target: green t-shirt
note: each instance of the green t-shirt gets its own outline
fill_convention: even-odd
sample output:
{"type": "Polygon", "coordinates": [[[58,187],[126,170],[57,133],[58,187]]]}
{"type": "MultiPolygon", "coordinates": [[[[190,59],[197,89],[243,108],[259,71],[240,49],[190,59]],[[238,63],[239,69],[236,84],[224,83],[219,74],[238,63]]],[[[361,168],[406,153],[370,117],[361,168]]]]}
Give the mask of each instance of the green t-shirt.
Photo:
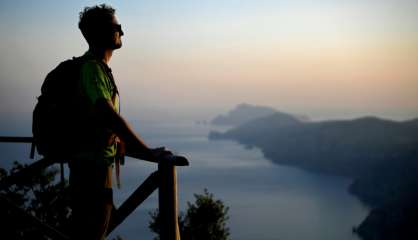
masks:
{"type": "MultiPolygon", "coordinates": [[[[111,71],[106,64],[97,59],[88,51],[84,54],[85,60],[81,67],[80,80],[81,95],[87,100],[85,106],[89,113],[86,114],[93,114],[93,109],[97,100],[103,98],[112,102],[114,110],[118,112],[119,110],[119,100],[116,87],[109,75],[111,75],[111,71]]],[[[107,165],[112,164],[116,155],[117,149],[116,143],[113,143],[99,150],[88,152],[83,152],[76,155],[83,158],[94,158],[97,164],[103,163],[107,165]]],[[[107,135],[112,135],[111,129],[106,129],[107,135]]]]}

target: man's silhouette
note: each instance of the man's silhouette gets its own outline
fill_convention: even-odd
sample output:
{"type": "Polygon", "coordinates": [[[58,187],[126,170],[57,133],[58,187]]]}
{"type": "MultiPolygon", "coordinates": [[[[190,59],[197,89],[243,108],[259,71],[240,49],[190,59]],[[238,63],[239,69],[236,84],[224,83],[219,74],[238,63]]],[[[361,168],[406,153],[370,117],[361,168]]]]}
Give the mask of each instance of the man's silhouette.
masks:
{"type": "Polygon", "coordinates": [[[139,158],[155,160],[163,154],[171,154],[163,148],[151,149],[137,136],[129,125],[119,114],[119,99],[117,87],[113,78],[111,70],[108,65],[114,50],[121,48],[122,44],[121,38],[124,33],[115,16],[115,11],[112,7],[103,4],[99,6],[87,7],[80,13],[79,27],[89,46],[88,51],[82,56],[83,62],[81,66],[79,84],[80,107],[84,121],[86,131],[80,135],[80,139],[89,139],[89,144],[83,147],[83,151],[78,151],[72,154],[72,158],[69,162],[70,172],[70,184],[72,204],[73,226],[72,239],[104,239],[109,223],[113,204],[112,187],[112,166],[119,155],[117,149],[123,149],[139,158]]]}

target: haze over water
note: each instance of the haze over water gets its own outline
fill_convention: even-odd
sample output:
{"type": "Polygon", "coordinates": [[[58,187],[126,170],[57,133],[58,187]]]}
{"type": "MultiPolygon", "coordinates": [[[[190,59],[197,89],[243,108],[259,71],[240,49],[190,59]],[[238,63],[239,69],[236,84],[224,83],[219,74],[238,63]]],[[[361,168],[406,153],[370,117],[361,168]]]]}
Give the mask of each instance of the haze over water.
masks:
{"type": "MultiPolygon", "coordinates": [[[[191,113],[205,119],[225,111],[242,102],[269,106],[291,113],[307,114],[313,118],[346,118],[364,115],[377,115],[390,118],[402,119],[416,117],[418,112],[418,1],[409,0],[317,1],[295,0],[269,0],[253,1],[249,0],[179,1],[160,0],[152,1],[145,0],[128,2],[108,1],[114,7],[125,34],[122,38],[123,48],[115,52],[110,63],[122,96],[123,113],[149,115],[159,111],[158,119],[168,112],[176,119],[191,113]]],[[[84,7],[99,3],[95,1],[6,1],[0,2],[0,28],[2,35],[0,62],[0,112],[13,119],[29,116],[45,75],[62,60],[85,53],[88,47],[77,27],[79,13],[84,7]]]]}

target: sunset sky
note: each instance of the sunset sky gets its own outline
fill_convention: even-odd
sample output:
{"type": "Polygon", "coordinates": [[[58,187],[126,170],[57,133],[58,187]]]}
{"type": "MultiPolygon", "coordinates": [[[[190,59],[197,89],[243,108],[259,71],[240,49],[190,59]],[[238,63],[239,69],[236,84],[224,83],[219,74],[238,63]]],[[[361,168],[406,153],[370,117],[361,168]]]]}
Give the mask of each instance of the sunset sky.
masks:
{"type": "MultiPolygon", "coordinates": [[[[123,48],[115,52],[110,64],[122,94],[123,112],[134,118],[143,114],[195,114],[195,118],[210,118],[242,102],[271,106],[283,111],[308,115],[314,118],[340,118],[373,115],[396,119],[404,119],[418,116],[418,1],[353,0],[281,1],[254,0],[150,1],[110,1],[124,30],[123,48]]],[[[0,61],[0,113],[30,116],[36,98],[40,93],[40,86],[46,74],[62,60],[83,54],[88,48],[77,27],[79,13],[83,7],[101,3],[94,1],[0,1],[1,52],[0,61]]]]}

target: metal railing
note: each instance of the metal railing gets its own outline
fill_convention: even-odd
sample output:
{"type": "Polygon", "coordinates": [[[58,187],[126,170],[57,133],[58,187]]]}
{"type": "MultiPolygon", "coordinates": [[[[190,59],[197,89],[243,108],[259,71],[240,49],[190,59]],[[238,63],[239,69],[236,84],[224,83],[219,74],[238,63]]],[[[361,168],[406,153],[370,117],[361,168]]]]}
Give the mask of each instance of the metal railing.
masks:
{"type": "MultiPolygon", "coordinates": [[[[158,188],[158,203],[161,225],[160,240],[180,240],[180,236],[178,222],[177,176],[176,175],[176,166],[189,166],[188,160],[181,156],[176,156],[172,155],[159,160],[159,162],[151,161],[158,164],[158,170],[152,173],[127,199],[119,208],[113,210],[110,223],[107,234],[108,235],[117,227],[145,200],[158,188]]],[[[0,202],[1,206],[30,222],[34,226],[45,234],[53,239],[60,239],[65,240],[70,238],[57,230],[21,209],[5,197],[0,195],[0,202]]],[[[59,159],[44,158],[31,164],[17,172],[6,177],[0,181],[0,190],[11,186],[22,177],[39,173],[39,171],[55,163],[63,163],[59,159]]],[[[33,158],[35,150],[32,137],[22,137],[0,136],[0,142],[17,143],[32,143],[31,152],[33,158]]]]}

